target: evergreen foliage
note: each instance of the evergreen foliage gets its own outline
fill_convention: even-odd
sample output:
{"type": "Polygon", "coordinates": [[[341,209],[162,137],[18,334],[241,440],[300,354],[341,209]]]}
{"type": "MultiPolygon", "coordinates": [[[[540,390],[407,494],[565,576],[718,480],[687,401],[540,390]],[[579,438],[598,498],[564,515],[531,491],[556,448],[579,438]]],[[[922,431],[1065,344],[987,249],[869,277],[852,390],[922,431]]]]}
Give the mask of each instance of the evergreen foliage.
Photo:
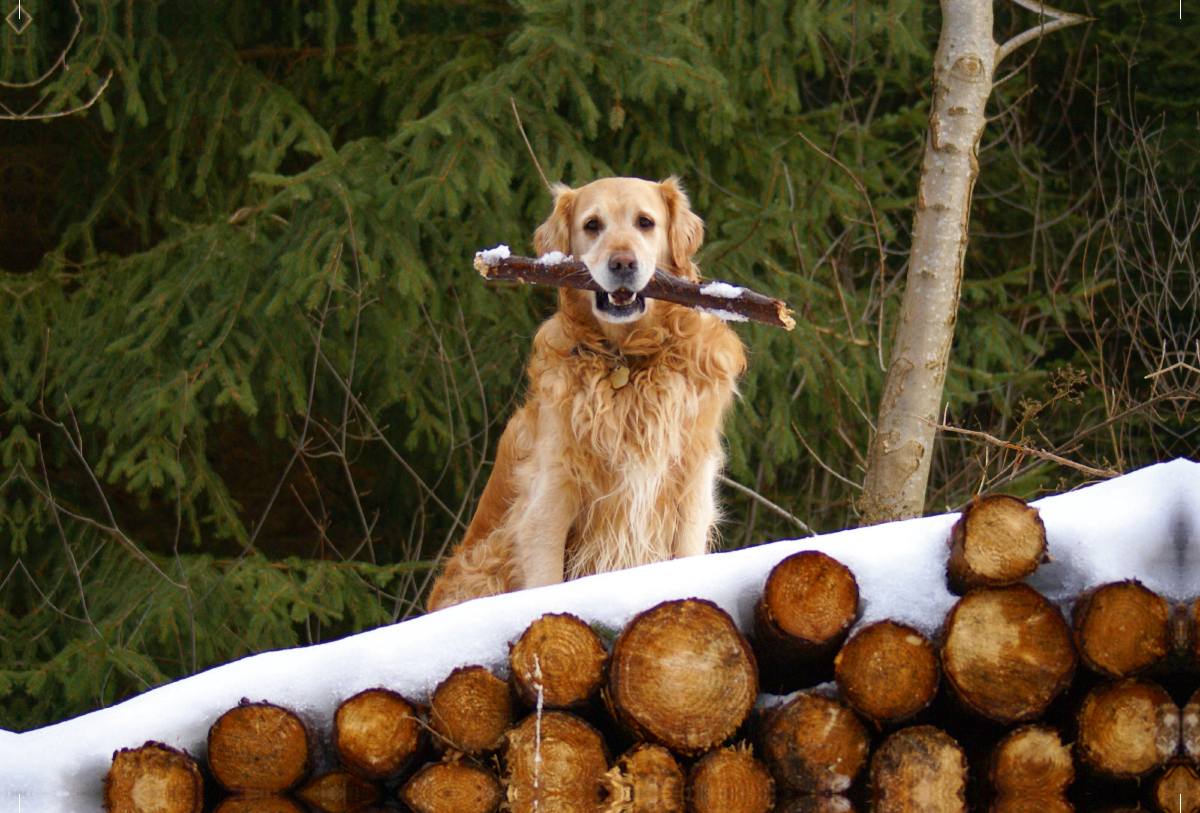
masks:
{"type": "MultiPolygon", "coordinates": [[[[352,0],[283,3],[78,0],[83,19],[66,64],[55,64],[76,23],[68,3],[22,0],[35,22],[21,35],[0,24],[0,104],[62,118],[0,120],[0,728],[21,730],[63,719],[246,654],[329,639],[414,615],[435,558],[460,535],[490,470],[489,456],[520,394],[530,336],[553,308],[553,292],[482,284],[469,261],[476,250],[504,243],[525,254],[550,200],[513,119],[515,108],[547,177],[576,185],[610,174],[682,178],[708,228],[699,262],[704,274],[786,298],[799,315],[796,331],[739,325],[752,359],[728,431],[729,475],[823,532],[854,524],[856,491],[902,285],[938,26],[937,4],[906,0],[869,3],[528,0],[446,3],[352,0]]],[[[1196,364],[1195,185],[1191,92],[1154,78],[1158,59],[1195,66],[1197,42],[1151,36],[1165,23],[1137,17],[1126,3],[1100,2],[1097,23],[1014,55],[1015,74],[997,90],[983,152],[948,398],[948,422],[1120,471],[1196,451],[1195,380],[1184,367],[1147,381],[1145,376],[1174,363],[1196,364]]],[[[948,433],[937,450],[928,510],[952,510],[983,489],[1029,496],[1086,482],[1089,474],[948,433]]],[[[728,491],[727,548],[798,535],[796,526],[740,492],[728,491]]],[[[998,28],[1026,29],[1029,13],[999,14],[998,28]]]]}

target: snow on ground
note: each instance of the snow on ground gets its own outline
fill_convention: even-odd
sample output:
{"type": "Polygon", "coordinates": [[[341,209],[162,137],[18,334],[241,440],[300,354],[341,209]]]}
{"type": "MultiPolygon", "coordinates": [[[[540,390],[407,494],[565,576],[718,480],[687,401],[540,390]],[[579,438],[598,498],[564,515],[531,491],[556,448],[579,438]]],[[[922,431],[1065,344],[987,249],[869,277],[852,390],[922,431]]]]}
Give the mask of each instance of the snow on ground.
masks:
{"type": "MultiPolygon", "coordinates": [[[[836,557],[854,572],[864,600],[862,624],[893,617],[933,634],[955,600],[943,585],[948,535],[958,514],[948,514],[665,563],[477,601],[328,644],[249,657],[153,690],[116,706],[21,735],[0,730],[0,810],[27,813],[98,813],[102,808],[102,781],[114,751],[154,739],[203,756],[208,727],[242,698],[270,701],[296,709],[326,734],[335,705],[363,689],[383,685],[422,702],[457,665],[480,664],[504,670],[509,642],[545,612],[572,612],[586,620],[618,630],[637,613],[667,599],[694,597],[711,599],[731,613],[743,629],[749,629],[754,605],[772,565],[793,552],[816,549],[836,557]]],[[[1180,459],[1036,503],[1047,528],[1051,561],[1029,580],[1052,599],[1065,602],[1084,589],[1110,581],[1136,577],[1170,600],[1200,596],[1200,464],[1180,459]]]]}

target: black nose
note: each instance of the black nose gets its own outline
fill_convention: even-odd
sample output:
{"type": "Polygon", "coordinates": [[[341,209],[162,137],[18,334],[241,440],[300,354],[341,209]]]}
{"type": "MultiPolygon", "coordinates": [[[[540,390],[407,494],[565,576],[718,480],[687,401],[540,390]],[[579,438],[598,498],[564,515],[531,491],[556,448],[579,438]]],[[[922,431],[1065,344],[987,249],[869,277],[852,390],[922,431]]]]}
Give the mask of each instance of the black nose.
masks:
{"type": "Polygon", "coordinates": [[[636,256],[633,252],[624,251],[613,253],[610,257],[608,264],[608,268],[613,275],[619,278],[630,278],[634,276],[638,270],[638,262],[636,256]]]}

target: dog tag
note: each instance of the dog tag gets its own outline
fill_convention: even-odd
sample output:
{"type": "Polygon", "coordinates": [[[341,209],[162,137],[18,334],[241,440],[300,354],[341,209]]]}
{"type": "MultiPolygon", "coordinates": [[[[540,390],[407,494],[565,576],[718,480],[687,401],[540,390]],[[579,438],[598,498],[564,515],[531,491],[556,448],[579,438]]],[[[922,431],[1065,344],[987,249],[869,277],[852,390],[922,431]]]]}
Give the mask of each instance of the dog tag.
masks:
{"type": "Polygon", "coordinates": [[[629,377],[629,368],[623,365],[615,368],[607,379],[613,389],[620,389],[628,383],[629,377]]]}

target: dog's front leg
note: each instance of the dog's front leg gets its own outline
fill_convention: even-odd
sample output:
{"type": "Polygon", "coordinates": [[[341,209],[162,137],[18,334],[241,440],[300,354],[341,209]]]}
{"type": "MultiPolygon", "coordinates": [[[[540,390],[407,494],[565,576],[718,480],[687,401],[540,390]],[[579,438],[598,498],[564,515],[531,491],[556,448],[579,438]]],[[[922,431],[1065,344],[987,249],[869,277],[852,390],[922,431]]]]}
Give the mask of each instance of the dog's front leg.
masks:
{"type": "Polygon", "coordinates": [[[716,478],[722,463],[720,456],[713,456],[703,462],[699,470],[692,475],[682,496],[679,506],[680,515],[673,547],[672,556],[677,558],[704,554],[708,552],[713,530],[718,519],[718,513],[715,495],[716,478]]]}
{"type": "Polygon", "coordinates": [[[552,465],[535,473],[530,488],[512,518],[514,550],[520,581],[519,590],[563,582],[566,540],[571,526],[580,510],[578,493],[561,466],[552,465]]]}

